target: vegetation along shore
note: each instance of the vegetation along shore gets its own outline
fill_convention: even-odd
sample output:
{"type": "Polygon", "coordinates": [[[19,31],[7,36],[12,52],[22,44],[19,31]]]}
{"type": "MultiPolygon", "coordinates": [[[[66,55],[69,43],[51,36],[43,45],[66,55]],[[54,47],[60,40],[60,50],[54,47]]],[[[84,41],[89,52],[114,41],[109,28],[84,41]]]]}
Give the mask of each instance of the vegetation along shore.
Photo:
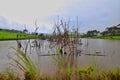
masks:
{"type": "Polygon", "coordinates": [[[92,30],[86,32],[88,33],[85,33],[81,36],[87,38],[103,39],[111,39],[120,40],[120,24],[110,27],[108,27],[102,32],[101,32],[97,30],[92,30]]]}

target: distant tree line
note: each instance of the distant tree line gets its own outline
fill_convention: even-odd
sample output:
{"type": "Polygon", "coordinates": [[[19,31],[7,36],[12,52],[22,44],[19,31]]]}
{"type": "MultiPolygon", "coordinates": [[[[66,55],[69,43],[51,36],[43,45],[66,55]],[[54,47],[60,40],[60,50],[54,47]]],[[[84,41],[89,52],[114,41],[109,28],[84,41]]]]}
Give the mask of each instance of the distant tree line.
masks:
{"type": "Polygon", "coordinates": [[[4,29],[0,28],[0,31],[5,31],[10,32],[21,33],[25,33],[23,29],[23,31],[12,29],[4,29]]]}
{"type": "Polygon", "coordinates": [[[97,30],[93,30],[87,31],[86,35],[85,33],[84,36],[89,37],[102,35],[103,36],[120,36],[120,24],[118,24],[118,25],[110,27],[108,27],[104,30],[106,31],[101,32],[97,30]]]}

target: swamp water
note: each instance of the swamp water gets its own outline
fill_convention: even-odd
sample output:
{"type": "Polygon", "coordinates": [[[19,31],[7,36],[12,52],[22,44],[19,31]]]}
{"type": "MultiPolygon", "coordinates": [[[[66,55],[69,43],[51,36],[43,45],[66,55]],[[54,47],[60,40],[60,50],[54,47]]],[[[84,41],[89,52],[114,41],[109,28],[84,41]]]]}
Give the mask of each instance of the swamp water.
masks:
{"type": "MultiPolygon", "coordinates": [[[[120,69],[120,40],[113,40],[97,39],[81,39],[82,45],[78,45],[78,49],[82,51],[81,52],[77,57],[77,66],[80,67],[87,67],[88,65],[96,63],[99,68],[103,70],[108,70],[113,69],[119,67],[120,69]]],[[[39,56],[41,55],[52,54],[55,52],[51,52],[49,48],[48,49],[49,45],[49,42],[46,40],[41,40],[42,46],[41,48],[36,50],[35,48],[32,48],[30,52],[30,48],[28,46],[28,55],[32,56],[32,58],[38,58],[38,59],[40,63],[41,68],[39,69],[41,69],[41,73],[45,74],[49,74],[54,73],[55,69],[56,69],[55,65],[56,65],[54,61],[52,56],[39,56]],[[37,56],[36,54],[37,52],[37,56]]],[[[12,55],[14,51],[9,47],[13,47],[16,48],[17,46],[17,42],[15,41],[0,41],[0,71],[4,70],[5,68],[9,67],[9,63],[11,63],[11,60],[7,57],[10,55],[15,56],[13,55],[12,55]]],[[[22,41],[23,44],[27,44],[25,40],[22,41]]],[[[31,46],[33,46],[32,44],[31,46]]]]}

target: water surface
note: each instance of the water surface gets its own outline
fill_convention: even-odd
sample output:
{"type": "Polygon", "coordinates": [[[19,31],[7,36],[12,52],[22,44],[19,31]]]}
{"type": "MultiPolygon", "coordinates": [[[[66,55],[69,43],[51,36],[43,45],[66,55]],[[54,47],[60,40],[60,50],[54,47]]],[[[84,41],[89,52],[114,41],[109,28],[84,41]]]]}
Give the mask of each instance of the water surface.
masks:
{"type": "MultiPolygon", "coordinates": [[[[97,39],[82,39],[81,42],[82,40],[82,45],[77,48],[81,50],[82,50],[81,55],[82,56],[78,56],[77,63],[78,67],[85,67],[91,64],[97,63],[100,68],[104,70],[107,70],[112,69],[118,67],[120,68],[120,40],[113,40],[97,39]],[[89,56],[85,54],[94,54],[107,55],[105,56],[89,56]]],[[[56,69],[55,64],[53,58],[54,57],[48,56],[38,56],[39,55],[49,53],[50,48],[49,50],[48,48],[49,44],[49,42],[41,40],[42,44],[41,44],[43,47],[37,50],[38,55],[36,56],[36,57],[40,58],[37,60],[39,60],[41,68],[41,70],[43,74],[45,73],[49,74],[54,73],[55,69],[56,69]]],[[[7,56],[10,54],[13,54],[14,51],[12,49],[8,49],[11,47],[15,47],[16,49],[17,45],[16,41],[0,41],[0,71],[1,71],[8,67],[8,66],[11,61],[7,56]]],[[[33,56],[36,54],[36,50],[35,48],[31,49],[33,51],[29,51],[30,49],[28,46],[29,50],[28,48],[28,54],[32,56],[33,56]]],[[[22,42],[24,45],[23,46],[28,43],[24,40],[22,42]]]]}

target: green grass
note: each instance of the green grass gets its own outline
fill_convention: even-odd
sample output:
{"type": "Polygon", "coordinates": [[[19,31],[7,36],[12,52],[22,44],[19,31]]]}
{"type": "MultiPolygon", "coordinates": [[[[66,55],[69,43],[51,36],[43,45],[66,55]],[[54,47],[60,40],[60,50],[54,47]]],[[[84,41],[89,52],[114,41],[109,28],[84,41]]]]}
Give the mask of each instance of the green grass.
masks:
{"type": "MultiPolygon", "coordinates": [[[[87,66],[89,67],[83,68],[78,68],[73,71],[70,71],[70,69],[67,73],[68,74],[69,73],[72,75],[65,75],[67,74],[63,71],[61,72],[65,74],[63,74],[56,73],[56,75],[50,76],[45,76],[47,75],[41,76],[40,78],[34,79],[36,78],[31,78],[34,74],[33,75],[29,75],[29,73],[27,73],[28,77],[27,75],[24,80],[120,80],[120,69],[116,69],[109,71],[105,71],[97,72],[96,76],[95,74],[94,76],[93,73],[94,68],[87,66]]],[[[1,72],[0,75],[0,80],[19,80],[21,79],[17,76],[15,76],[15,73],[11,72],[1,72]]]]}
{"type": "Polygon", "coordinates": [[[120,40],[120,36],[94,36],[90,38],[101,39],[113,39],[120,40]]]}
{"type": "Polygon", "coordinates": [[[0,40],[11,40],[24,39],[32,38],[36,38],[36,36],[34,35],[26,34],[20,33],[10,32],[4,31],[0,31],[0,40]]]}

